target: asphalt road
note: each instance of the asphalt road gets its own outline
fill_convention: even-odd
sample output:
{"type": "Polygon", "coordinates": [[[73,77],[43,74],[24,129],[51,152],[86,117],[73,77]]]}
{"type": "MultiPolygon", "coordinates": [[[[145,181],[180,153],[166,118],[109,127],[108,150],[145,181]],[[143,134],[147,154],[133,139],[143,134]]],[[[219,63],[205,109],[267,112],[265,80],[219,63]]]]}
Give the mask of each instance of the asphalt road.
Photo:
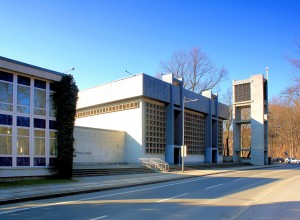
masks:
{"type": "Polygon", "coordinates": [[[129,219],[133,220],[138,219],[205,219],[209,220],[214,219],[241,219],[245,220],[250,219],[300,219],[300,193],[299,189],[300,183],[300,165],[283,164],[282,166],[269,169],[247,170],[215,175],[194,178],[157,184],[126,188],[115,190],[42,200],[6,205],[0,207],[0,219],[53,219],[57,220],[62,219],[85,219],[90,220],[107,219],[129,219]]]}

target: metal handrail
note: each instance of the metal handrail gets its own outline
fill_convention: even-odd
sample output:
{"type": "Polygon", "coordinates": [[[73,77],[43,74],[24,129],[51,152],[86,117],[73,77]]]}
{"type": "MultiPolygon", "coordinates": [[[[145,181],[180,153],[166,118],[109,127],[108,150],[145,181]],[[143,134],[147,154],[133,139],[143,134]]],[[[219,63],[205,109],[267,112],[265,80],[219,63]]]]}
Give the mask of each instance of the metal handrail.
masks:
{"type": "Polygon", "coordinates": [[[157,158],[138,158],[139,160],[142,164],[143,165],[155,171],[164,171],[168,172],[169,170],[169,164],[162,160],[157,158]]]}

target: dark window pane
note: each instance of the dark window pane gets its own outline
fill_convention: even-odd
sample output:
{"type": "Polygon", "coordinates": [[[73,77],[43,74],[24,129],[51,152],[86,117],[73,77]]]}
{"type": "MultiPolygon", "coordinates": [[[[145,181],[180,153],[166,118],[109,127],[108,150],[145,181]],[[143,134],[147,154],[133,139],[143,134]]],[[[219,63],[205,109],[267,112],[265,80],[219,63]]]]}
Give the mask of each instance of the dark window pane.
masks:
{"type": "Polygon", "coordinates": [[[45,124],[45,120],[44,119],[40,119],[34,118],[34,128],[44,128],[45,129],[46,128],[45,124]]]}
{"type": "Polygon", "coordinates": [[[0,72],[0,80],[11,82],[13,82],[13,74],[8,73],[1,71],[0,72]]]}
{"type": "Polygon", "coordinates": [[[57,128],[57,126],[56,121],[50,120],[49,121],[49,129],[53,129],[56,130],[57,128]]]}
{"type": "Polygon", "coordinates": [[[18,84],[20,84],[30,86],[30,78],[22,76],[18,76],[18,84]]]}
{"type": "Polygon", "coordinates": [[[0,124],[7,125],[12,125],[12,116],[10,115],[0,114],[0,124]]]}
{"type": "Polygon", "coordinates": [[[39,80],[35,79],[34,82],[34,87],[44,89],[46,89],[46,82],[44,81],[39,80]]]}
{"type": "Polygon", "coordinates": [[[50,89],[51,91],[55,91],[55,84],[54,83],[50,83],[50,89]]]}
{"type": "Polygon", "coordinates": [[[17,116],[17,126],[30,127],[30,118],[29,117],[25,117],[17,116]]]}
{"type": "Polygon", "coordinates": [[[28,157],[17,157],[17,166],[30,166],[30,158],[28,157]]]}
{"type": "Polygon", "coordinates": [[[12,157],[0,157],[0,166],[12,166],[12,157]]]}
{"type": "Polygon", "coordinates": [[[34,166],[46,166],[46,158],[36,157],[34,159],[34,166]]]}

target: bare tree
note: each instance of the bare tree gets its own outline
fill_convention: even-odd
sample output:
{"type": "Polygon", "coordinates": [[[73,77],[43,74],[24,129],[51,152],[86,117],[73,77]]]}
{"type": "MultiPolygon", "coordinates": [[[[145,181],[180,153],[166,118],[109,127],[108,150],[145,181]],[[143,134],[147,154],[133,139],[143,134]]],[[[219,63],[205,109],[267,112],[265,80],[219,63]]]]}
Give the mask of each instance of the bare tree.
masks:
{"type": "MultiPolygon", "coordinates": [[[[300,58],[290,57],[291,56],[286,56],[287,60],[296,68],[299,70],[300,70],[300,58]]],[[[296,42],[297,52],[300,53],[300,44],[297,40],[296,42]]]]}
{"type": "MultiPolygon", "coordinates": [[[[300,93],[300,76],[296,74],[293,80],[293,84],[286,89],[283,93],[285,95],[289,97],[299,109],[300,105],[300,99],[299,101],[300,93]]],[[[291,56],[286,56],[286,59],[298,70],[295,74],[300,73],[300,58],[290,57],[291,56]]],[[[297,52],[300,53],[300,46],[299,42],[296,41],[297,52]]]]}
{"type": "Polygon", "coordinates": [[[162,74],[171,73],[178,78],[184,78],[184,88],[189,90],[200,94],[201,92],[206,90],[215,88],[220,82],[226,79],[228,73],[227,68],[223,67],[219,69],[200,48],[196,47],[188,51],[180,50],[174,53],[169,61],[163,62],[160,63],[161,71],[162,74]]]}
{"type": "Polygon", "coordinates": [[[223,134],[224,142],[224,150],[223,152],[224,156],[230,156],[230,152],[232,152],[232,146],[228,143],[232,143],[232,124],[233,116],[232,97],[232,89],[227,89],[226,93],[225,93],[224,97],[225,105],[226,103],[229,107],[229,119],[224,121],[224,136],[223,134]]]}

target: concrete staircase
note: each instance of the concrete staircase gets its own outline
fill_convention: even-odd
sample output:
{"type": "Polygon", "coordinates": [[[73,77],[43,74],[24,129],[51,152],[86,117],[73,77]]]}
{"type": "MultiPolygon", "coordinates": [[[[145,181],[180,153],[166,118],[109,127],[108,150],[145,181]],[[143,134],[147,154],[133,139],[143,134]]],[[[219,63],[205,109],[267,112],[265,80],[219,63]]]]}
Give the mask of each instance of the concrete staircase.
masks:
{"type": "Polygon", "coordinates": [[[120,167],[116,166],[112,167],[112,166],[107,167],[103,166],[93,166],[95,167],[89,166],[85,166],[87,167],[81,166],[83,167],[77,167],[73,168],[73,171],[72,176],[75,177],[80,177],[95,176],[99,176],[118,175],[135,174],[154,173],[155,171],[143,166],[124,166],[120,167]]]}

